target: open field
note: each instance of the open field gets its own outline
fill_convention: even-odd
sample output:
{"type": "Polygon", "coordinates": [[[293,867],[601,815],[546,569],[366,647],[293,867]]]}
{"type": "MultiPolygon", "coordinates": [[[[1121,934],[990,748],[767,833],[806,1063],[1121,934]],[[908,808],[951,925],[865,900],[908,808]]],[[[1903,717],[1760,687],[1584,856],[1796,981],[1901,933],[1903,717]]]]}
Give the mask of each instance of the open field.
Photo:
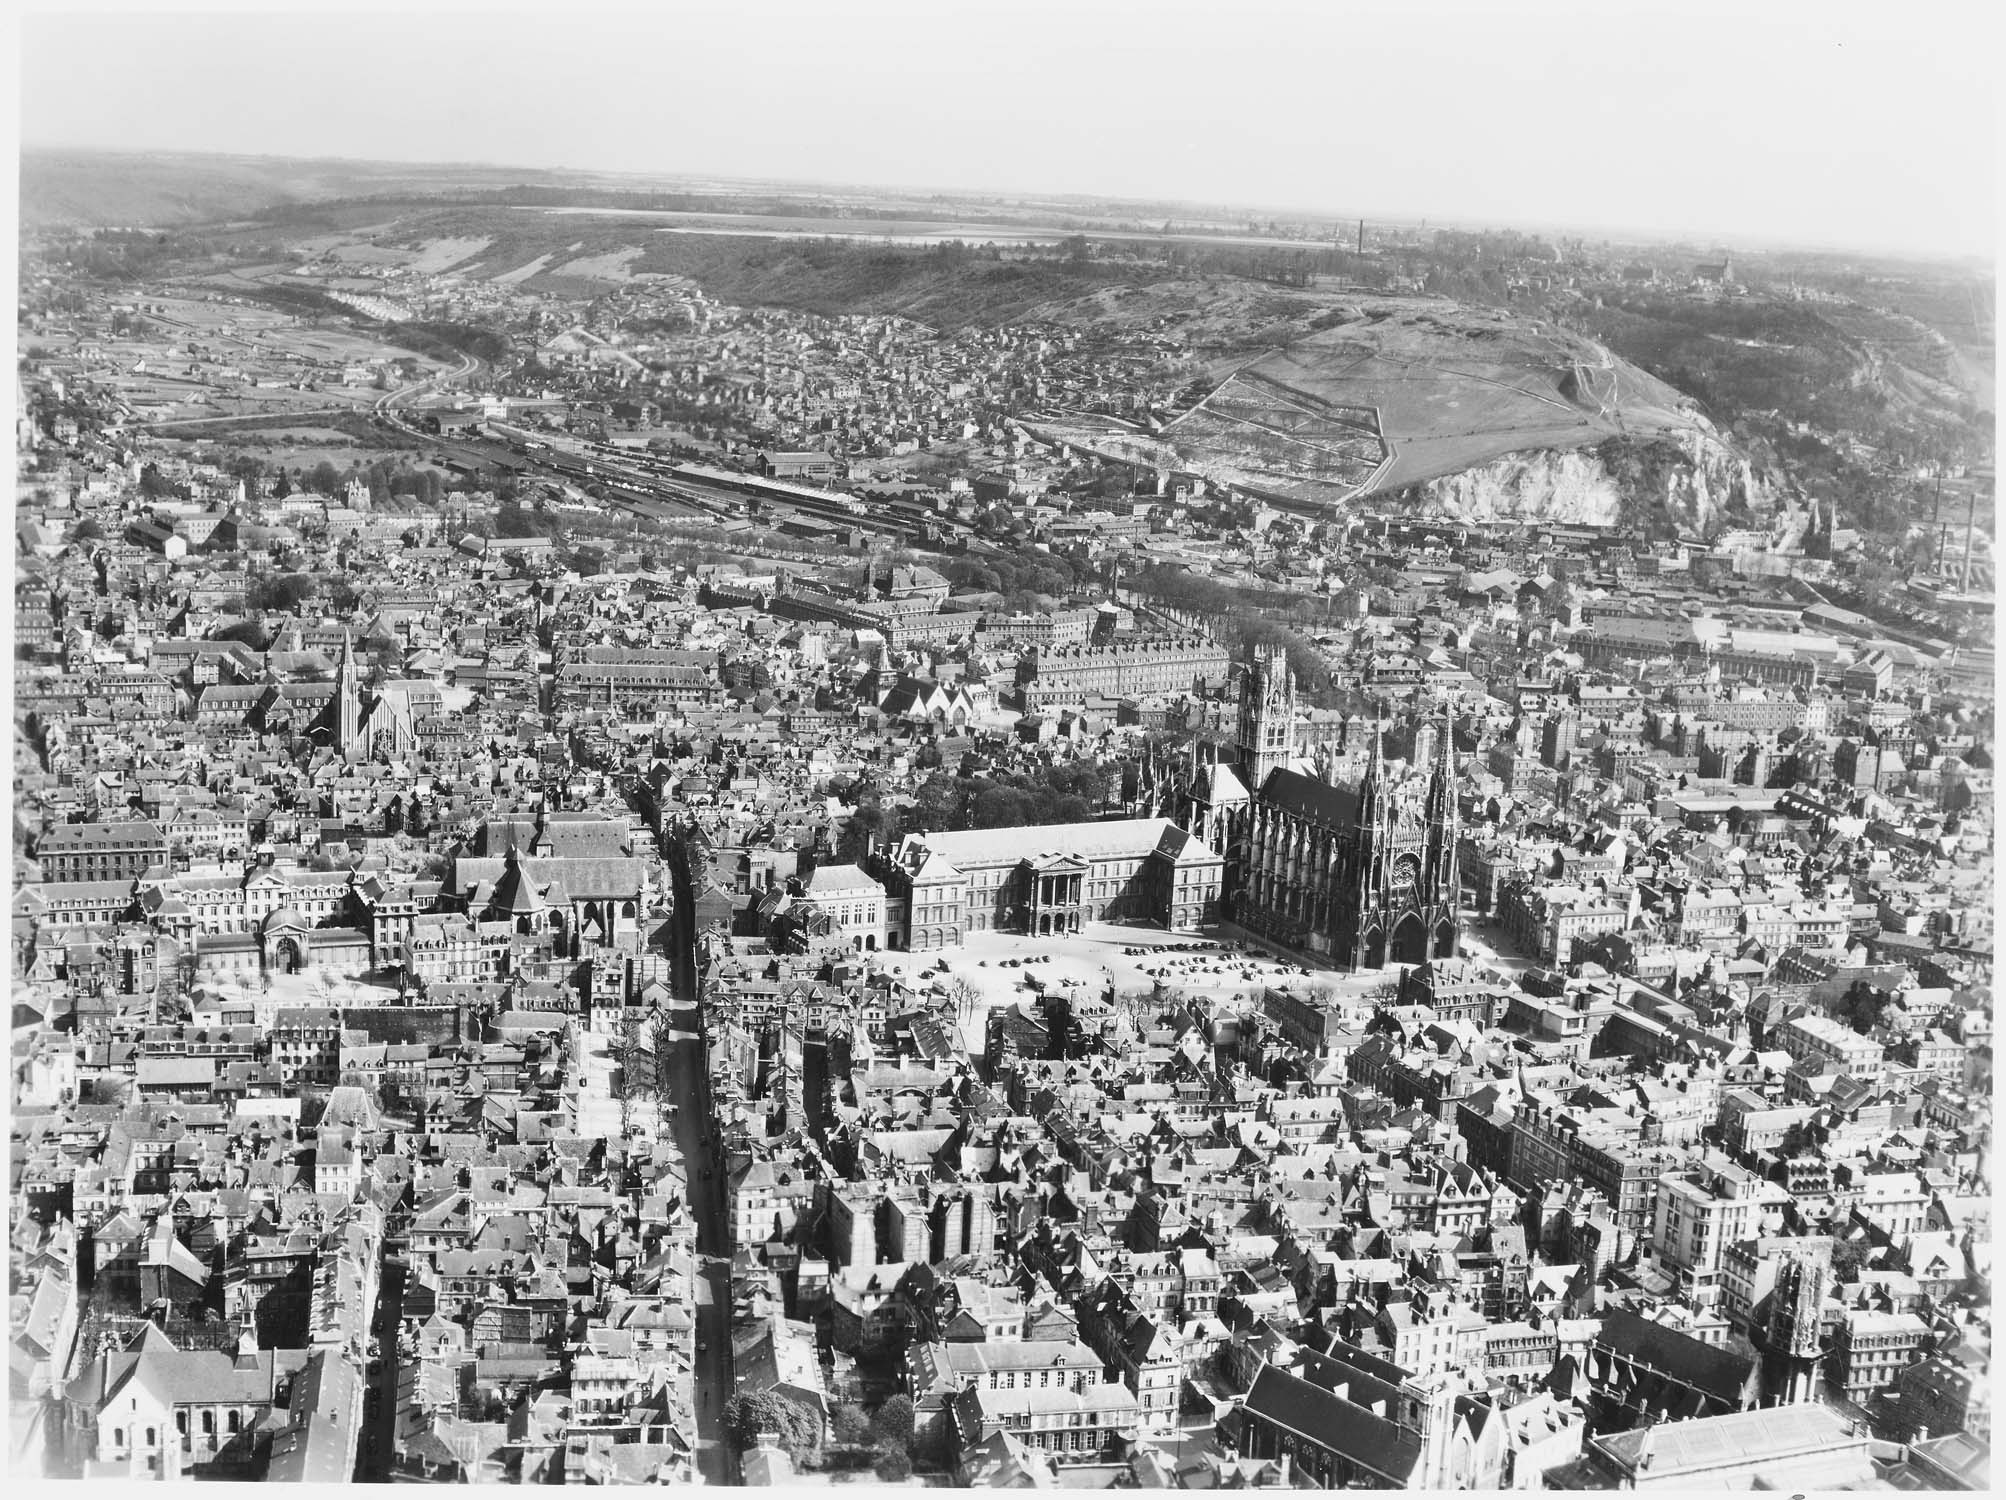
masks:
{"type": "Polygon", "coordinates": [[[492,242],[487,236],[461,238],[450,238],[426,242],[406,263],[406,269],[419,274],[435,274],[442,273],[468,260],[486,248],[492,242]]]}
{"type": "Polygon", "coordinates": [[[334,244],[326,253],[339,262],[353,264],[387,266],[405,266],[410,258],[406,253],[380,246],[372,242],[353,243],[344,241],[334,244]]]}
{"type": "Polygon", "coordinates": [[[490,275],[487,279],[506,284],[516,284],[527,280],[541,273],[552,258],[550,254],[543,254],[526,263],[506,272],[490,275]]]}
{"type": "MultiPolygon", "coordinates": [[[[337,261],[386,267],[427,275],[441,273],[479,254],[493,242],[489,236],[451,237],[407,243],[393,240],[386,234],[378,239],[360,240],[350,234],[320,236],[293,244],[304,253],[313,253],[311,247],[319,247],[337,261]]],[[[381,226],[386,232],[396,227],[394,223],[381,226]]]]}
{"type": "Polygon", "coordinates": [[[241,432],[193,427],[167,430],[159,435],[166,440],[187,443],[192,451],[244,452],[289,469],[310,469],[324,461],[343,471],[353,466],[373,464],[386,459],[417,469],[438,467],[424,461],[425,452],[416,448],[374,447],[337,433],[295,439],[290,429],[270,431],[260,428],[241,432]]]}
{"type": "Polygon", "coordinates": [[[98,336],[85,354],[95,380],[130,403],[132,424],[167,439],[306,455],[307,463],[336,453],[346,462],[362,451],[381,451],[368,428],[346,426],[366,413],[379,397],[372,374],[394,363],[423,377],[459,367],[461,360],[426,357],[334,320],[317,325],[244,299],[245,279],[217,279],[224,284],[194,282],[192,287],[212,290],[206,297],[188,289],[191,284],[134,293],[125,310],[136,320],[132,332],[98,336]]]}
{"type": "Polygon", "coordinates": [[[454,360],[443,361],[375,337],[367,330],[338,321],[332,312],[325,321],[312,322],[247,299],[263,283],[249,271],[237,271],[194,283],[212,289],[216,299],[188,298],[168,300],[169,318],[153,320],[168,323],[169,331],[183,337],[225,338],[237,350],[262,355],[282,364],[340,364],[415,359],[426,374],[453,368],[454,360]]]}
{"type": "MultiPolygon", "coordinates": [[[[311,260],[327,254],[342,258],[342,252],[363,245],[373,233],[386,231],[394,227],[394,220],[375,224],[359,224],[339,231],[305,236],[289,235],[284,242],[300,260],[311,260]]],[[[367,255],[348,257],[360,263],[371,259],[367,255]]],[[[264,238],[271,237],[268,229],[264,238]]]]}
{"type": "Polygon", "coordinates": [[[261,423],[228,430],[228,436],[233,440],[253,437],[303,449],[319,446],[330,449],[352,446],[354,441],[350,436],[332,427],[307,425],[266,425],[261,423]]]}
{"type": "Polygon", "coordinates": [[[164,297],[148,297],[148,304],[159,308],[160,312],[147,314],[148,321],[164,324],[174,329],[184,329],[192,335],[230,338],[242,341],[291,329],[295,322],[287,313],[251,304],[235,304],[204,298],[171,295],[164,297]]]}
{"type": "Polygon", "coordinates": [[[1270,381],[1329,405],[1373,408],[1390,461],[1366,492],[1390,491],[1526,449],[1591,446],[1613,436],[1656,434],[1693,426],[1680,394],[1578,337],[1551,332],[1501,314],[1440,306],[1420,308],[1369,308],[1358,320],[1323,330],[1247,367],[1244,375],[1270,381]]]}
{"type": "MultiPolygon", "coordinates": [[[[1652,436],[1696,426],[1679,392],[1579,337],[1498,313],[1435,300],[1350,294],[1319,315],[1315,299],[1269,297],[1274,306],[1259,309],[1245,295],[1229,298],[1232,314],[1214,312],[1202,294],[1190,306],[1194,327],[1209,332],[1221,316],[1268,315],[1313,329],[1258,357],[1222,355],[1212,367],[1225,373],[1216,388],[1157,435],[1119,431],[1111,423],[1033,422],[1026,425],[1121,461],[1193,472],[1275,498],[1311,504],[1392,491],[1527,450],[1590,447],[1617,436],[1652,436]]],[[[1170,288],[1106,289],[1091,298],[1122,326],[1164,318],[1175,299],[1170,288]]]]}
{"type": "Polygon", "coordinates": [[[625,282],[634,278],[630,264],[644,255],[644,251],[638,247],[620,247],[615,249],[569,261],[550,272],[552,276],[625,282]]]}

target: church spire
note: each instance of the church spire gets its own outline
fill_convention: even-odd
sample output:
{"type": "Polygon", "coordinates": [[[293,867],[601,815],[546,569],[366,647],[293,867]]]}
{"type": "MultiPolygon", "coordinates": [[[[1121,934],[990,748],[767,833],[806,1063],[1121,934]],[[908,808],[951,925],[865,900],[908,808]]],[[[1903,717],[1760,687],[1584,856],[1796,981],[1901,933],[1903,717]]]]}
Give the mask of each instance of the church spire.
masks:
{"type": "Polygon", "coordinates": [[[333,737],[334,749],[345,758],[354,759],[359,748],[361,711],[360,697],[353,655],[351,633],[345,629],[342,648],[336,674],[333,737]]]}
{"type": "Polygon", "coordinates": [[[1454,777],[1455,773],[1453,713],[1445,712],[1439,731],[1439,744],[1427,790],[1426,818],[1431,825],[1445,823],[1452,819],[1455,806],[1454,777]]]}
{"type": "Polygon", "coordinates": [[[1383,730],[1375,721],[1366,771],[1360,785],[1359,806],[1359,822],[1363,825],[1377,823],[1383,794],[1383,730]]]}
{"type": "MultiPolygon", "coordinates": [[[[1441,728],[1441,745],[1426,793],[1426,810],[1429,883],[1435,899],[1443,903],[1452,918],[1460,897],[1458,806],[1455,782],[1454,720],[1452,712],[1445,712],[1441,728]]],[[[1449,950],[1452,954],[1457,938],[1451,938],[1449,950]]]]}

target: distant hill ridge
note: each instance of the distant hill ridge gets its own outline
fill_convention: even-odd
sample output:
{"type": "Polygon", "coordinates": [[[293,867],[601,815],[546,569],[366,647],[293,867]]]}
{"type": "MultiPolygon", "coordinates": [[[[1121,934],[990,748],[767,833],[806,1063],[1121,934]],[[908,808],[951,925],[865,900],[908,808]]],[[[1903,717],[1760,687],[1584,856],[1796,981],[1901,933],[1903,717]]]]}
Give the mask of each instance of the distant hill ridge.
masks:
{"type": "Polygon", "coordinates": [[[443,192],[456,188],[496,188],[515,184],[559,181],[554,173],[468,164],[441,165],[217,155],[178,152],[144,153],[27,146],[20,157],[20,212],[24,229],[103,226],[165,228],[250,218],[284,204],[393,192],[443,192]]]}
{"type": "Polygon", "coordinates": [[[642,179],[466,165],[444,166],[164,154],[28,151],[22,157],[23,224],[165,226],[257,220],[257,235],[358,234],[374,255],[420,259],[423,245],[457,246],[458,274],[575,294],[561,271],[618,261],[591,286],[637,274],[685,277],[726,302],[833,314],[899,314],[942,327],[1053,322],[1116,341],[1145,340],[1192,370],[1194,401],[1152,431],[1117,432],[1053,416],[1034,425],[1077,446],[1317,509],[1347,499],[1400,495],[1431,510],[1479,518],[1522,516],[1612,524],[1620,518],[1701,530],[1761,497],[1761,481],[1690,400],[1587,337],[1509,313],[1421,295],[1380,295],[1354,286],[1284,287],[1242,276],[1179,270],[1136,256],[1020,260],[883,248],[868,241],[647,233],[637,221],[454,201],[453,195],[522,188],[532,197],[634,188],[642,179]],[[1610,445],[1666,444],[1649,465],[1602,461],[1610,445]]]}

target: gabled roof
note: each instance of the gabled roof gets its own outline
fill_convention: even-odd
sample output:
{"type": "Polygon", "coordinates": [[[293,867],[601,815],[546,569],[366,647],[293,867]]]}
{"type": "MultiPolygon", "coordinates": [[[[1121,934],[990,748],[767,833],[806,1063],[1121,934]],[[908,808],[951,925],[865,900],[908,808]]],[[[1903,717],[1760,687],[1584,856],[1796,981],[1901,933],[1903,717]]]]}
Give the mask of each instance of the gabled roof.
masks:
{"type": "Polygon", "coordinates": [[[1609,1351],[1694,1388],[1719,1401],[1738,1406],[1754,1368],[1753,1361],[1724,1348],[1714,1346],[1620,1307],[1608,1312],[1595,1342],[1597,1349],[1609,1351]]]}
{"type": "Polygon", "coordinates": [[[1205,800],[1215,807],[1227,803],[1248,801],[1251,794],[1232,767],[1223,762],[1215,762],[1201,774],[1200,782],[1205,800]]]}
{"type": "Polygon", "coordinates": [[[1244,1410],[1249,1418],[1268,1422],[1403,1487],[1412,1475],[1422,1450],[1418,1439],[1397,1425],[1278,1366],[1263,1365],[1245,1399],[1244,1410]]]}
{"type": "Polygon", "coordinates": [[[1261,790],[1261,801],[1279,810],[1334,828],[1349,828],[1356,824],[1358,812],[1358,793],[1353,789],[1336,787],[1315,777],[1288,768],[1278,768],[1270,773],[1261,790]]]}

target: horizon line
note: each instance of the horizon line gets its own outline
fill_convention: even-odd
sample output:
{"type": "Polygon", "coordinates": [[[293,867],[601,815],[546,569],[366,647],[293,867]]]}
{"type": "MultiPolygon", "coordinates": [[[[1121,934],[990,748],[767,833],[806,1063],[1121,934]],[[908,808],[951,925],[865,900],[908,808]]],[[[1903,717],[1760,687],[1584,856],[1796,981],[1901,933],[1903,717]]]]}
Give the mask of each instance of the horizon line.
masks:
{"type": "Polygon", "coordinates": [[[1903,258],[1930,264],[1992,263],[1997,281],[1998,249],[1928,250],[1885,242],[1845,244],[1746,231],[1733,235],[1702,227],[1679,230],[1535,220],[1472,219],[1434,213],[1347,211],[1292,204],[1018,188],[851,181],[692,169],[654,169],[535,165],[489,160],[254,152],[167,145],[155,147],[76,142],[33,141],[23,138],[18,149],[21,159],[33,152],[72,152],[113,157],[185,156],[202,159],[520,172],[538,174],[669,180],[707,179],[766,187],[797,187],[831,191],[921,194],[967,198],[1074,199],[1113,205],[1148,205],[1306,216],[1340,225],[1359,219],[1406,228],[1433,228],[1465,232],[1499,229],[1516,232],[1537,231],[1579,238],[1594,236],[1611,243],[1671,246],[1699,243],[1710,251],[1737,248],[1727,242],[1739,238],[1743,252],[1757,254],[1795,253],[1903,258]]]}

